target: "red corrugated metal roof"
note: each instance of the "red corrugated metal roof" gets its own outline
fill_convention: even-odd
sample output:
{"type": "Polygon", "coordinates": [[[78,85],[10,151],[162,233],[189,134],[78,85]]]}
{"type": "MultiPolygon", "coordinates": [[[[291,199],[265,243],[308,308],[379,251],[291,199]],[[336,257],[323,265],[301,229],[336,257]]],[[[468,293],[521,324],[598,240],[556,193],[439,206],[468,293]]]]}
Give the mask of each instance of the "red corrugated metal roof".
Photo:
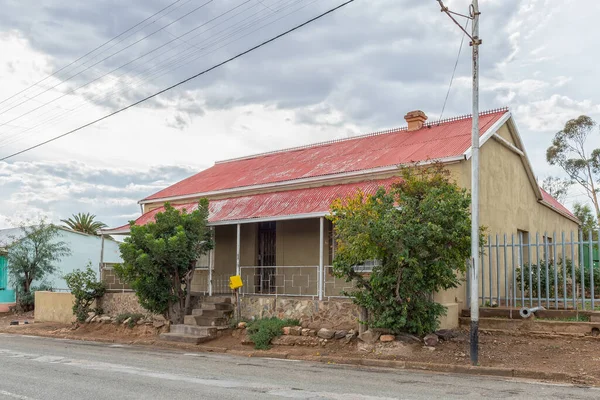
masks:
{"type": "Polygon", "coordinates": [[[540,188],[542,195],[543,201],[544,201],[549,204],[554,208],[561,212],[565,213],[573,217],[574,218],[576,218],[575,215],[562,204],[552,196],[543,189],[540,186],[540,188]]]}
{"type": "MultiPolygon", "coordinates": [[[[326,213],[330,208],[332,201],[338,198],[342,198],[355,193],[360,189],[366,194],[374,194],[379,187],[389,188],[395,182],[399,181],[398,177],[374,180],[353,183],[267,193],[209,201],[209,223],[242,220],[248,220],[262,218],[269,218],[318,213],[326,213]]],[[[142,215],[135,221],[136,225],[143,225],[154,220],[157,213],[164,211],[164,207],[160,207],[142,215]]],[[[197,202],[174,205],[177,210],[185,209],[189,211],[196,210],[197,202]]]]}
{"type": "MultiPolygon", "coordinates": [[[[405,128],[382,133],[374,134],[249,157],[217,163],[212,167],[177,183],[146,198],[148,200],[174,197],[291,180],[356,171],[433,159],[437,159],[461,155],[470,147],[471,137],[471,117],[462,117],[428,125],[420,130],[408,132],[405,128]]],[[[480,130],[482,134],[508,111],[502,110],[494,112],[482,113],[480,117],[480,130]]]]}

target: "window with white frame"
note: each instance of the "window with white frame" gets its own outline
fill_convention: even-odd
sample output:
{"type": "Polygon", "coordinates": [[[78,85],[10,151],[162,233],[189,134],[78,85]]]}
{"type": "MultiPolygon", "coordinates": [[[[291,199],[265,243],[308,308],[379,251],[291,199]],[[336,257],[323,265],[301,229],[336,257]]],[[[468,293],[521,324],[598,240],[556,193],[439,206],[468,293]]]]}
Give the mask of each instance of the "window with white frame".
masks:
{"type": "Polygon", "coordinates": [[[209,268],[209,253],[205,253],[207,254],[203,254],[197,259],[195,268],[197,269],[206,270],[209,268]]]}
{"type": "Polygon", "coordinates": [[[381,262],[382,261],[373,259],[374,260],[365,260],[363,263],[354,265],[353,268],[355,272],[362,273],[370,273],[372,272],[374,267],[376,267],[381,266],[381,262]]]}

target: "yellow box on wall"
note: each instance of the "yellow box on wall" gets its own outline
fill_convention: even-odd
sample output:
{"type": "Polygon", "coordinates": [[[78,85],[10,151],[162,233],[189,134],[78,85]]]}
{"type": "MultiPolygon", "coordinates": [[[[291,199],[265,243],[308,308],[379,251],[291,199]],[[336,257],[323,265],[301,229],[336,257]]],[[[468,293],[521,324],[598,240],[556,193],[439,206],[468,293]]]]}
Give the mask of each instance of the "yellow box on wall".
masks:
{"type": "Polygon", "coordinates": [[[229,285],[232,290],[239,289],[237,288],[243,287],[243,284],[241,276],[237,275],[233,276],[231,276],[230,279],[229,285]]]}

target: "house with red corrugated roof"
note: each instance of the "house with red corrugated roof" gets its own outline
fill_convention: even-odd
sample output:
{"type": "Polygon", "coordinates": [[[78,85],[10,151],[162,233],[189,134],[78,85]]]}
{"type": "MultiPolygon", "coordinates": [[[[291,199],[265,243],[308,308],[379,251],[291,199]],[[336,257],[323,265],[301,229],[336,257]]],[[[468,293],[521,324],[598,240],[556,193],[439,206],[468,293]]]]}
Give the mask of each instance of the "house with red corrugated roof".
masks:
{"type": "MultiPolygon", "coordinates": [[[[396,181],[402,167],[416,163],[442,162],[460,186],[470,189],[471,115],[427,123],[426,115],[420,110],[405,115],[406,127],[218,162],[214,166],[140,200],[144,213],[134,223],[140,225],[153,221],[155,215],[164,209],[163,204],[168,201],[177,208],[193,210],[200,198],[208,198],[210,205],[209,223],[215,234],[215,249],[199,261],[192,290],[211,294],[227,292],[228,276],[241,274],[244,284],[242,295],[278,298],[336,299],[349,284],[334,277],[330,272],[335,250],[331,223],[325,218],[334,199],[352,194],[359,189],[370,195],[380,187],[388,187],[396,181]]],[[[521,240],[529,241],[529,232],[573,231],[578,229],[578,220],[571,212],[538,186],[514,119],[508,108],[480,113],[480,222],[492,234],[518,234],[521,240]]],[[[437,300],[449,309],[442,326],[453,327],[457,325],[459,312],[466,303],[466,289],[463,287],[437,295],[437,300]]],[[[107,235],[128,234],[129,224],[102,232],[107,235]]],[[[267,303],[275,310],[280,307],[274,303],[267,303]]],[[[367,270],[373,266],[367,264],[361,267],[367,270]]]]}

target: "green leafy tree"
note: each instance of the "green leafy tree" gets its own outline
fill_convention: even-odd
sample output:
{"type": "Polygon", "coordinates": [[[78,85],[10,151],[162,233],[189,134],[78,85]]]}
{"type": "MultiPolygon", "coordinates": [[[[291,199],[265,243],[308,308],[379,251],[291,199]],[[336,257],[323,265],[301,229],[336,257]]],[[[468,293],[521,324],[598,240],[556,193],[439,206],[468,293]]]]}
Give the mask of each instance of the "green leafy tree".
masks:
{"type": "Polygon", "coordinates": [[[596,122],[587,116],[583,115],[575,119],[572,119],[567,122],[562,130],[555,134],[552,144],[547,150],[546,155],[547,161],[552,165],[558,165],[564,170],[572,181],[578,184],[582,187],[593,204],[596,216],[600,216],[600,205],[598,201],[598,185],[600,178],[600,148],[589,150],[587,140],[590,135],[595,129],[596,122]]]}
{"type": "Polygon", "coordinates": [[[115,267],[116,275],[134,289],[141,305],[150,312],[163,315],[174,324],[182,323],[186,312],[190,305],[191,285],[196,263],[200,256],[207,253],[213,246],[212,234],[207,226],[208,210],[208,201],[202,198],[198,205],[198,209],[189,213],[185,209],[180,211],[165,203],[165,211],[157,214],[154,222],[140,227],[130,222],[130,235],[120,247],[123,264],[115,267]]]}
{"type": "Polygon", "coordinates": [[[11,283],[16,287],[17,303],[24,312],[33,308],[33,294],[32,281],[40,282],[44,289],[49,287],[43,282],[45,277],[56,272],[58,263],[62,258],[71,254],[70,250],[66,242],[60,240],[60,231],[58,227],[41,219],[37,224],[28,226],[21,226],[21,236],[13,238],[14,242],[8,247],[8,260],[11,283]]]}
{"type": "Polygon", "coordinates": [[[331,218],[336,233],[337,249],[333,264],[334,274],[354,283],[357,289],[350,293],[355,303],[367,309],[370,327],[390,329],[394,332],[408,332],[421,335],[434,331],[438,325],[438,318],[446,313],[445,307],[433,300],[433,293],[456,287],[460,284],[470,253],[470,195],[450,180],[448,171],[439,164],[429,167],[404,169],[401,181],[388,191],[380,188],[374,196],[366,196],[360,192],[352,197],[335,201],[331,207],[331,218]],[[355,267],[369,260],[378,260],[370,274],[362,273],[355,267]]]}
{"type": "Polygon", "coordinates": [[[93,235],[98,235],[99,230],[103,228],[107,227],[107,225],[99,221],[95,220],[96,216],[89,213],[79,213],[74,215],[70,218],[61,220],[65,225],[67,227],[75,231],[93,235]]]}
{"type": "Polygon", "coordinates": [[[558,201],[562,203],[566,198],[569,189],[572,184],[571,180],[567,180],[556,177],[548,176],[543,181],[541,186],[545,191],[558,201]]]}
{"type": "Polygon", "coordinates": [[[576,203],[573,206],[573,212],[576,217],[581,221],[581,227],[585,235],[590,231],[592,231],[596,240],[597,236],[598,224],[597,219],[592,210],[590,206],[586,204],[576,203]]]}
{"type": "Polygon", "coordinates": [[[98,280],[96,274],[89,263],[85,270],[76,270],[63,276],[67,285],[75,299],[73,307],[73,313],[79,322],[83,322],[88,318],[88,314],[91,310],[92,304],[103,296],[106,291],[106,287],[104,283],[98,280]]]}

